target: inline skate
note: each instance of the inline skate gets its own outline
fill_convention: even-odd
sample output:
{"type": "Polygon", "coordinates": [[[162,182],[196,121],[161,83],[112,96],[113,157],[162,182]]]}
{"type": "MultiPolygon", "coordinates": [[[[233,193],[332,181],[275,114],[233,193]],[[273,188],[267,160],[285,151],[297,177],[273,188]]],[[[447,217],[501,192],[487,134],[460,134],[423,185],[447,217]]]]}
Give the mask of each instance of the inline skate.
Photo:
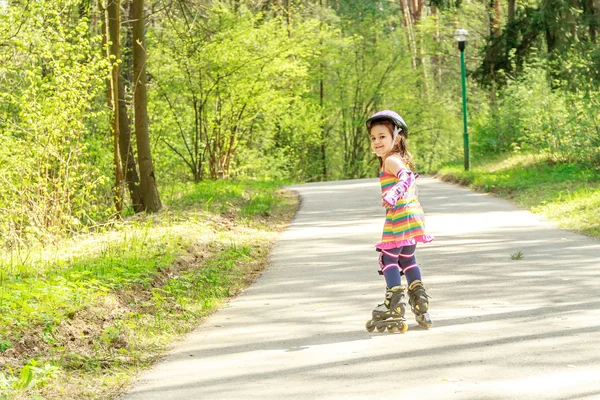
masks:
{"type": "Polygon", "coordinates": [[[428,312],[429,304],[429,297],[421,280],[415,280],[409,285],[408,290],[409,303],[412,311],[415,315],[417,323],[423,328],[428,329],[433,325],[428,312]]]}
{"type": "Polygon", "coordinates": [[[404,317],[405,311],[405,304],[404,300],[406,288],[401,286],[395,286],[391,288],[387,288],[384,303],[377,306],[372,312],[372,318],[366,322],[366,331],[373,332],[376,328],[378,332],[382,332],[387,328],[388,332],[395,333],[406,333],[408,326],[404,317]]]}

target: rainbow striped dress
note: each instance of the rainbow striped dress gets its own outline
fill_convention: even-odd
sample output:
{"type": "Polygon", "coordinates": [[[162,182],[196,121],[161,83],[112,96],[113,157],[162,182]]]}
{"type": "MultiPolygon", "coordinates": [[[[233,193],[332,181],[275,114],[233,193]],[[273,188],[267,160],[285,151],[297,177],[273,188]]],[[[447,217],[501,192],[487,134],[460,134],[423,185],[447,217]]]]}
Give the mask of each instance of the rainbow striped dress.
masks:
{"type": "MultiPolygon", "coordinates": [[[[425,243],[431,242],[434,237],[426,233],[424,211],[418,200],[415,181],[413,181],[404,197],[398,199],[394,207],[386,209],[386,218],[383,230],[382,241],[375,246],[379,249],[385,249],[398,248],[410,245],[414,245],[418,242],[425,243]]],[[[380,170],[380,182],[383,195],[399,181],[397,177],[385,171],[383,164],[380,170]]]]}

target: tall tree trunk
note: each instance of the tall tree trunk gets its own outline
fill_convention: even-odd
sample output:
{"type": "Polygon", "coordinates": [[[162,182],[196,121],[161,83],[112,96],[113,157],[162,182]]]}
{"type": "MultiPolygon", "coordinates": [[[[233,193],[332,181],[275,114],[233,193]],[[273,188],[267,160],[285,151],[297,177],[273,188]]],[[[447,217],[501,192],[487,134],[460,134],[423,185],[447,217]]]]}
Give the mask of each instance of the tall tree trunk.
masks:
{"type": "MultiPolygon", "coordinates": [[[[326,135],[325,118],[323,113],[324,107],[324,80],[322,75],[319,84],[319,98],[321,114],[320,131],[321,129],[321,141],[320,145],[322,162],[322,180],[327,182],[327,169],[326,146],[326,135]]],[[[324,68],[322,62],[320,65],[321,75],[323,74],[324,68]]]]}
{"type": "Polygon", "coordinates": [[[434,18],[435,24],[435,28],[434,39],[436,46],[434,55],[432,59],[433,64],[434,68],[434,75],[435,81],[438,86],[441,86],[442,78],[442,73],[440,55],[439,57],[441,44],[440,37],[440,19],[437,7],[431,5],[431,12],[434,18]]]}
{"type": "MultiPolygon", "coordinates": [[[[98,5],[101,16],[100,20],[101,22],[101,31],[102,45],[102,49],[107,49],[106,53],[107,59],[110,55],[110,51],[107,47],[109,34],[107,24],[107,12],[103,0],[98,0],[98,5]]],[[[106,86],[106,103],[111,109],[112,107],[111,78],[107,76],[105,80],[106,86]]]]}
{"type": "Polygon", "coordinates": [[[132,131],[130,118],[128,112],[128,108],[130,104],[126,91],[126,86],[131,84],[133,80],[133,70],[131,53],[133,49],[132,31],[131,0],[126,0],[121,3],[128,16],[128,22],[124,24],[125,34],[125,41],[124,46],[121,46],[121,55],[119,87],[119,112],[120,134],[120,143],[121,157],[125,174],[125,178],[131,199],[134,212],[137,213],[144,211],[143,199],[137,165],[133,148],[131,142],[132,131]]]}
{"type": "MultiPolygon", "coordinates": [[[[488,4],[489,7],[488,12],[488,33],[490,46],[494,47],[497,42],[497,38],[501,35],[500,24],[500,0],[490,0],[488,4]]],[[[495,80],[495,64],[496,52],[491,50],[488,57],[490,67],[489,68],[490,72],[491,90],[489,94],[492,102],[494,104],[496,83],[495,80]]]]}
{"type": "Polygon", "coordinates": [[[132,202],[132,204],[135,214],[144,211],[144,207],[139,177],[135,158],[131,142],[131,127],[128,113],[127,112],[127,103],[125,97],[125,86],[123,70],[121,62],[120,67],[120,76],[118,88],[119,104],[119,122],[120,126],[119,145],[122,163],[125,174],[125,178],[132,202]]]}
{"type": "Polygon", "coordinates": [[[141,182],[141,187],[144,207],[147,212],[158,212],[162,207],[157,187],[155,173],[152,160],[148,124],[146,81],[146,56],[144,22],[144,0],[133,0],[132,4],[133,26],[133,58],[134,80],[134,112],[136,140],[141,182]]]}
{"type": "Polygon", "coordinates": [[[406,28],[408,42],[411,53],[412,68],[416,71],[417,51],[417,45],[414,32],[414,20],[413,15],[414,5],[412,0],[399,0],[402,5],[401,8],[404,12],[404,20],[406,28]]]}
{"type": "Polygon", "coordinates": [[[399,0],[398,3],[399,4],[402,16],[402,21],[405,28],[407,28],[408,25],[407,24],[406,11],[407,13],[406,6],[404,0],[399,0]]]}
{"type": "Polygon", "coordinates": [[[501,0],[493,0],[494,4],[493,9],[493,13],[492,32],[494,36],[498,37],[502,35],[501,26],[501,0]]]}
{"type": "Polygon", "coordinates": [[[286,22],[288,37],[291,37],[291,6],[290,4],[291,0],[285,0],[285,4],[286,22]]]}
{"type": "Polygon", "coordinates": [[[581,10],[580,0],[569,0],[569,5],[570,5],[569,9],[567,13],[567,18],[569,22],[571,35],[571,41],[573,42],[579,40],[578,33],[578,14],[581,10]]]}
{"type": "MultiPolygon", "coordinates": [[[[593,0],[593,5],[596,27],[600,27],[600,0],[593,0]]],[[[594,39],[593,39],[595,42],[597,37],[595,33],[594,32],[594,39]]],[[[596,30],[593,31],[596,32],[596,30]]]]}
{"type": "Polygon", "coordinates": [[[417,4],[416,13],[414,17],[414,18],[416,21],[420,21],[422,16],[422,12],[424,4],[423,0],[417,0],[417,4]]]}
{"type": "MultiPolygon", "coordinates": [[[[321,140],[320,147],[321,153],[322,163],[322,180],[327,182],[327,170],[326,147],[326,133],[324,113],[324,73],[325,69],[322,60],[319,66],[320,70],[319,87],[319,93],[320,114],[321,122],[320,120],[321,140]]],[[[319,4],[322,9],[323,6],[323,0],[319,0],[319,4]]],[[[320,30],[323,26],[322,20],[320,23],[320,30]]],[[[322,40],[320,40],[320,45],[323,46],[322,40]]]]}
{"type": "MultiPolygon", "coordinates": [[[[507,60],[510,58],[510,54],[511,50],[517,48],[518,29],[515,22],[516,4],[516,0],[507,0],[508,7],[507,18],[505,38],[505,57],[507,60]]],[[[508,66],[512,65],[508,62],[508,66]]],[[[494,100],[497,97],[493,96],[494,100]]],[[[510,73],[510,70],[506,71],[510,73]]],[[[492,69],[492,73],[494,72],[492,69]]]]}
{"type": "Polygon", "coordinates": [[[508,23],[509,23],[513,22],[515,17],[516,5],[515,0],[508,0],[507,2],[508,8],[507,15],[508,23]]]}
{"type": "Polygon", "coordinates": [[[107,22],[110,44],[109,50],[111,57],[111,61],[113,65],[111,77],[111,99],[113,111],[113,121],[112,125],[113,133],[113,144],[115,172],[115,207],[119,215],[122,211],[122,206],[124,194],[123,177],[123,168],[121,159],[120,144],[119,102],[119,89],[120,71],[119,67],[120,53],[120,0],[108,0],[106,7],[107,22]]]}
{"type": "MultiPolygon", "coordinates": [[[[587,21],[589,33],[589,38],[592,43],[596,42],[597,33],[597,29],[600,24],[599,14],[600,10],[596,7],[593,0],[584,0],[583,5],[584,15],[587,21]]],[[[600,6],[600,1],[597,0],[598,5],[600,6]]]]}
{"type": "Polygon", "coordinates": [[[425,60],[425,53],[424,34],[423,29],[421,25],[418,26],[419,36],[419,64],[421,68],[422,77],[423,81],[422,84],[423,96],[427,99],[429,96],[429,80],[427,68],[428,68],[427,62],[425,60]]]}

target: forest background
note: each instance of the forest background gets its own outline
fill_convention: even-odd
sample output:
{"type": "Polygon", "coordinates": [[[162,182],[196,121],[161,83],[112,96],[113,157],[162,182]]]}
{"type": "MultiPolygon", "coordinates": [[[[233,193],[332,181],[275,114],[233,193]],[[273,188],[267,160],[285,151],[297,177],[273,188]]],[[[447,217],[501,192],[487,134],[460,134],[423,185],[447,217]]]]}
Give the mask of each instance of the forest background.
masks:
{"type": "Polygon", "coordinates": [[[151,362],[173,336],[188,331],[221,300],[248,284],[265,264],[269,249],[297,205],[277,189],[284,183],[375,177],[379,164],[370,150],[363,121],[376,111],[392,108],[403,116],[409,126],[409,145],[419,173],[428,173],[510,197],[529,208],[558,203],[549,211],[583,233],[600,238],[600,77],[600,0],[448,0],[226,0],[0,0],[0,371],[0,398],[113,398],[139,369],[151,362]],[[468,116],[473,170],[464,172],[460,53],[452,33],[459,27],[470,31],[466,48],[468,116]]]}
{"type": "Polygon", "coordinates": [[[161,209],[160,192],[182,182],[244,177],[309,181],[372,177],[378,164],[369,150],[363,121],[372,113],[385,108],[397,110],[408,122],[411,149],[419,172],[429,173],[463,156],[459,53],[452,33],[460,26],[471,32],[467,47],[469,118],[473,158],[504,153],[534,153],[558,163],[573,162],[596,169],[600,166],[599,83],[600,51],[597,38],[600,27],[599,0],[487,1],[452,2],[328,0],[308,1],[234,0],[227,2],[171,0],[149,2],[109,0],[9,1],[0,1],[0,142],[0,236],[4,248],[93,229],[120,215],[161,209]]]}

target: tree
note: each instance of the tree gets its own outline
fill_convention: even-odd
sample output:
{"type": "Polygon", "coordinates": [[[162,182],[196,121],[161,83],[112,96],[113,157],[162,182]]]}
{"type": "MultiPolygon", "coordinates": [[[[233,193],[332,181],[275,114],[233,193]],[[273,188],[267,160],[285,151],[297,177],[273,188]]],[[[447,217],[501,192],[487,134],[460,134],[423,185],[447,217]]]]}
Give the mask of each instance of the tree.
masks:
{"type": "MultiPolygon", "coordinates": [[[[102,23],[103,45],[111,44],[107,48],[109,62],[112,66],[111,78],[107,80],[107,102],[112,111],[112,118],[113,142],[116,182],[115,187],[116,191],[115,202],[117,212],[121,212],[124,193],[123,187],[125,182],[128,188],[134,212],[138,213],[144,211],[143,201],[135,157],[131,143],[131,124],[127,110],[128,106],[125,97],[125,83],[127,79],[124,67],[121,42],[121,0],[109,0],[105,5],[103,0],[99,0],[98,5],[103,16],[102,23]],[[120,168],[116,166],[119,161],[120,168]]],[[[131,29],[127,29],[127,37],[131,36],[131,29]]],[[[126,45],[131,46],[131,41],[126,41],[126,45]]]]}
{"type": "Polygon", "coordinates": [[[141,180],[141,188],[144,207],[147,212],[158,212],[162,207],[158,191],[152,158],[148,126],[148,122],[146,80],[146,57],[144,15],[144,0],[133,0],[132,5],[133,29],[133,56],[134,78],[134,102],[135,130],[139,165],[141,180]]]}
{"type": "MultiPolygon", "coordinates": [[[[132,80],[127,78],[130,75],[131,63],[124,61],[123,52],[121,52],[121,61],[119,65],[118,95],[119,115],[119,147],[125,176],[131,199],[133,208],[136,213],[144,211],[144,207],[142,194],[136,161],[131,141],[131,123],[128,111],[128,103],[126,99],[125,83],[132,80]],[[124,67],[128,65],[128,70],[124,67]]],[[[132,36],[130,22],[125,26],[127,40],[125,42],[125,49],[129,55],[133,50],[132,36]]],[[[126,0],[129,10],[131,10],[131,0],[126,0]]]]}
{"type": "Polygon", "coordinates": [[[306,83],[309,65],[307,61],[315,56],[319,38],[315,34],[318,28],[316,21],[296,25],[290,38],[284,17],[266,19],[253,15],[243,6],[236,12],[216,4],[205,19],[203,10],[173,8],[167,15],[164,27],[151,37],[161,49],[151,59],[161,59],[150,72],[158,89],[151,98],[153,110],[156,117],[155,125],[165,146],[182,160],[195,181],[208,177],[212,179],[229,176],[233,170],[256,168],[262,161],[250,159],[241,155],[253,154],[256,159],[258,151],[270,151],[274,135],[283,134],[293,136],[282,138],[282,142],[297,144],[294,138],[312,136],[313,122],[296,123],[301,117],[294,112],[312,116],[311,100],[303,97],[307,90],[306,83]]]}
{"type": "Polygon", "coordinates": [[[108,50],[112,64],[112,70],[109,90],[111,95],[109,96],[113,110],[112,122],[113,138],[113,146],[115,173],[115,207],[119,215],[122,211],[122,204],[124,195],[123,184],[123,167],[121,158],[120,143],[120,126],[119,119],[120,115],[119,108],[119,93],[120,71],[119,67],[120,61],[120,0],[108,0],[106,7],[107,29],[107,36],[111,42],[108,50]]]}

